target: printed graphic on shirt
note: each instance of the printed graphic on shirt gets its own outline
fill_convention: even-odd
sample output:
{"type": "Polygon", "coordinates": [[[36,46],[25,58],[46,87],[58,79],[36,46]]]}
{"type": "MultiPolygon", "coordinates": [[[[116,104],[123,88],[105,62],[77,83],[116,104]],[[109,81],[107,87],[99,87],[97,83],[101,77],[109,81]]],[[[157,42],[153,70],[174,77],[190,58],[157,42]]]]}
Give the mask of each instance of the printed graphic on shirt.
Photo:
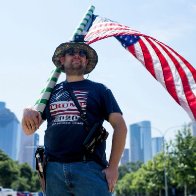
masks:
{"type": "MultiPolygon", "coordinates": [[[[68,92],[62,89],[61,88],[58,92],[53,95],[52,96],[50,100],[50,111],[52,119],[52,125],[59,124],[82,124],[84,123],[80,120],[80,113],[75,105],[75,104],[71,98],[70,97],[68,92]]],[[[87,96],[88,92],[87,91],[77,90],[78,91],[73,91],[73,92],[79,103],[84,111],[85,113],[86,109],[87,96]]]]}

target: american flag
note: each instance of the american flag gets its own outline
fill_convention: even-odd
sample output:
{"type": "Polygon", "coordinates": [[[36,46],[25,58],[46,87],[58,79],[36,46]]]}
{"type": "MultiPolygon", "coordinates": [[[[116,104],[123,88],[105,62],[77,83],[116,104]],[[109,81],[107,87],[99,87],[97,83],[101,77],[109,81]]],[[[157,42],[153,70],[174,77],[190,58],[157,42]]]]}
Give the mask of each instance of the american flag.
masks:
{"type": "Polygon", "coordinates": [[[182,106],[188,114],[192,120],[196,120],[196,71],[190,63],[170,47],[152,37],[141,33],[128,27],[115,22],[103,17],[93,15],[92,23],[86,33],[85,37],[85,41],[89,44],[100,40],[106,38],[114,36],[122,45],[127,50],[144,65],[144,66],[152,75],[156,80],[162,84],[162,85],[180,106],[182,106]]]}

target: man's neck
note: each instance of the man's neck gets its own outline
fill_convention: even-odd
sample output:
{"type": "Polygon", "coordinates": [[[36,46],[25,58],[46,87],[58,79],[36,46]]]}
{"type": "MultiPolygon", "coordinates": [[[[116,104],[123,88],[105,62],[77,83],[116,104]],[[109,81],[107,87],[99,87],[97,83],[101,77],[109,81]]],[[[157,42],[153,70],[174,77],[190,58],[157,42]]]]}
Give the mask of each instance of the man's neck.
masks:
{"type": "Polygon", "coordinates": [[[71,75],[72,76],[68,75],[67,74],[66,79],[68,82],[75,82],[84,80],[84,76],[82,75],[79,76],[71,75]]]}

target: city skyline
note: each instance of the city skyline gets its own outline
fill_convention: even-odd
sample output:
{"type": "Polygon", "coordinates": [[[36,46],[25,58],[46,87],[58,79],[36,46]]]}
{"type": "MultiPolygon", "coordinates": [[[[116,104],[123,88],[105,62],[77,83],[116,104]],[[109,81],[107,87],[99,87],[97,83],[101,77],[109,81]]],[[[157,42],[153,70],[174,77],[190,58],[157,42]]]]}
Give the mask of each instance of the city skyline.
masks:
{"type": "Polygon", "coordinates": [[[122,165],[128,163],[126,162],[131,162],[135,163],[139,161],[140,162],[145,163],[153,159],[154,156],[162,151],[163,151],[164,143],[164,138],[163,136],[159,137],[152,137],[151,132],[151,122],[149,121],[140,121],[129,125],[128,133],[129,141],[129,147],[124,149],[121,159],[120,164],[122,165]]]}
{"type": "Polygon", "coordinates": [[[36,148],[39,144],[39,135],[36,133],[30,136],[25,135],[19,122],[16,115],[13,113],[11,109],[6,107],[6,103],[0,101],[0,149],[5,153],[12,159],[19,162],[20,163],[28,163],[34,170],[35,168],[35,160],[34,156],[36,149],[36,148]]]}

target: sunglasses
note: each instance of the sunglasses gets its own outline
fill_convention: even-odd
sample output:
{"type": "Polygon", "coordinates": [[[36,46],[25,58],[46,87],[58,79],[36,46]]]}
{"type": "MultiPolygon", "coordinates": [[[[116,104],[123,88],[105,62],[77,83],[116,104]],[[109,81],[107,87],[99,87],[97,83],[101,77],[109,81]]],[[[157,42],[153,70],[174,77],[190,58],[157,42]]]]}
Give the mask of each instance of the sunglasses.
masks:
{"type": "Polygon", "coordinates": [[[75,56],[73,55],[77,54],[81,57],[87,57],[87,52],[84,50],[77,50],[73,48],[69,48],[69,49],[65,51],[65,54],[72,56],[75,56]]]}

